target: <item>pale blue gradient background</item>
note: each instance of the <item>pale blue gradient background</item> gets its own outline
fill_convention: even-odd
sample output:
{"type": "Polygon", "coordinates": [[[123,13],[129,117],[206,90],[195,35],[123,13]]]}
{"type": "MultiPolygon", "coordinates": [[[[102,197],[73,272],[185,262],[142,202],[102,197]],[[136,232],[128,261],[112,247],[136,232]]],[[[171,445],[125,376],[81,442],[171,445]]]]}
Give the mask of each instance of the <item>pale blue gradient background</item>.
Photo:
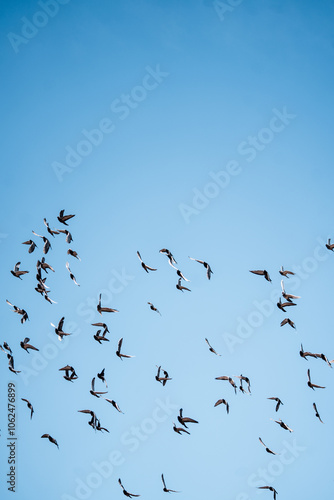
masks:
{"type": "Polygon", "coordinates": [[[96,499],[124,498],[116,479],[121,476],[126,489],[147,499],[163,498],[160,475],[163,471],[169,487],[183,492],[177,497],[198,500],[208,496],[237,500],[272,498],[271,492],[260,492],[247,480],[274,460],[258,442],[259,435],[275,452],[283,451],[285,439],[306,449],[270,483],[278,490],[279,498],[330,498],[332,492],[333,406],[333,371],[320,360],[303,361],[298,355],[301,341],[306,349],[334,357],[332,304],[334,257],[329,251],[292,291],[303,297],[288,315],[296,322],[297,330],[278,326],[284,315],[277,309],[231,353],[226,342],[226,332],[235,335],[241,320],[255,310],[253,302],[267,300],[280,283],[279,267],[305,266],[322,239],[334,238],[332,201],[333,187],[333,104],[334,6],[332,2],[245,0],[220,20],[211,1],[69,1],[16,55],[7,37],[9,32],[21,34],[23,16],[31,20],[41,6],[29,1],[1,2],[2,105],[1,234],[9,235],[1,240],[1,344],[6,340],[13,349],[16,366],[26,370],[35,358],[18,347],[26,335],[42,352],[51,343],[52,323],[65,316],[65,328],[72,322],[78,332],[40,371],[16,377],[8,371],[6,357],[1,353],[1,498],[12,498],[6,488],[6,386],[11,379],[17,383],[18,474],[16,499],[75,499],[76,481],[94,472],[93,462],[101,463],[114,450],[120,450],[125,461],[86,498],[96,499]],[[56,304],[51,306],[35,292],[35,267],[42,245],[30,256],[22,242],[32,237],[32,230],[46,235],[43,216],[55,227],[60,227],[56,218],[61,208],[76,215],[69,227],[82,262],[68,260],[81,287],[74,286],[65,267],[67,247],[63,235],[56,237],[46,260],[57,270],[46,280],[56,304]],[[179,436],[172,431],[177,409],[132,453],[130,444],[124,443],[124,433],[149,418],[164,398],[201,423],[190,427],[191,436],[179,436]],[[113,120],[116,129],[59,183],[51,163],[64,161],[67,146],[75,147],[83,138],[81,130],[96,128],[103,117],[113,120]],[[209,172],[224,170],[229,160],[237,160],[242,170],[199,214],[191,216],[187,225],[180,212],[180,204],[192,204],[193,188],[202,191],[210,180],[209,172]],[[100,347],[92,338],[95,329],[89,324],[100,319],[95,309],[99,292],[107,287],[115,271],[128,274],[128,282],[107,304],[120,310],[119,315],[103,316],[110,328],[110,342],[100,347]],[[274,110],[285,108],[297,117],[250,162],[237,151],[240,144],[269,124],[274,110]],[[141,83],[148,65],[170,74],[122,121],[109,105],[141,83]],[[125,416],[89,394],[90,380],[105,366],[109,395],[118,402],[125,416]],[[251,379],[253,396],[235,395],[228,383],[215,381],[214,377],[244,373],[251,379]],[[177,292],[175,272],[158,250],[170,247],[193,292],[177,292]],[[111,434],[94,433],[77,409],[93,408],[111,434]],[[27,310],[31,321],[22,326],[5,302],[6,298],[27,310]],[[58,369],[68,363],[74,366],[80,378],[73,384],[64,381],[58,369]],[[166,368],[173,380],[164,388],[154,380],[157,363],[166,368]],[[30,273],[20,282],[8,273],[19,259],[30,273]],[[204,269],[187,256],[208,260],[214,272],[211,283],[206,280],[204,269]],[[114,355],[119,337],[124,337],[124,352],[137,357],[122,362],[114,355]],[[262,267],[271,272],[272,285],[247,271],[262,267]],[[140,267],[135,250],[158,272],[147,275],[140,267]],[[278,415],[295,431],[291,436],[269,419],[278,415]],[[306,386],[308,366],[314,382],[327,387],[314,393],[306,386]],[[279,395],[285,404],[277,415],[267,396],[279,395]],[[36,409],[32,421],[20,397],[29,398],[36,409]],[[213,408],[215,401],[223,396],[230,402],[230,416],[223,407],[213,408]],[[60,450],[39,437],[47,431],[58,440],[60,450]],[[223,355],[217,358],[208,351],[204,337],[223,355]],[[149,310],[146,301],[152,301],[162,313],[162,318],[149,310]],[[312,405],[315,400],[325,426],[315,418],[312,405]]]}

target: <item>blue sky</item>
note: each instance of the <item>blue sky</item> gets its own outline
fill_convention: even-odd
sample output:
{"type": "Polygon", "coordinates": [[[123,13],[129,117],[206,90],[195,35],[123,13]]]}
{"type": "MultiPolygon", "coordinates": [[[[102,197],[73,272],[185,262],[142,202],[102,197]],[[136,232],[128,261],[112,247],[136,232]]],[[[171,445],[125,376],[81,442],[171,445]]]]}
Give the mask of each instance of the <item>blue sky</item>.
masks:
{"type": "Polygon", "coordinates": [[[292,1],[148,1],[18,1],[13,4],[1,1],[2,110],[2,219],[0,227],[2,343],[9,343],[20,375],[10,374],[6,357],[1,351],[1,497],[11,498],[5,483],[8,470],[6,387],[12,381],[16,382],[17,450],[17,499],[27,500],[33,497],[57,500],[122,498],[119,476],[127,490],[149,500],[164,496],[160,475],[164,473],[168,488],[182,491],[177,497],[200,499],[208,495],[237,500],[272,498],[272,493],[256,489],[268,483],[277,489],[280,498],[330,496],[333,411],[333,372],[322,360],[300,358],[299,347],[334,358],[332,303],[333,254],[324,247],[328,237],[334,239],[333,217],[330,205],[333,184],[332,151],[334,8],[330,2],[292,1]],[[63,235],[56,236],[45,259],[56,269],[46,277],[56,304],[50,305],[35,292],[35,264],[42,255],[42,241],[31,232],[47,235],[43,217],[56,229],[60,209],[75,215],[69,226],[74,241],[68,246],[63,235]],[[101,291],[104,305],[118,309],[119,314],[101,316],[110,328],[109,342],[102,346],[94,341],[91,323],[101,320],[95,308],[101,291]],[[116,400],[125,415],[119,414],[111,405],[90,395],[90,381],[105,367],[110,399],[116,400]],[[302,297],[287,315],[277,309],[282,266],[297,273],[284,283],[287,291],[302,297]],[[235,394],[228,382],[214,380],[217,376],[242,374],[251,379],[252,395],[235,394]],[[177,275],[159,249],[169,247],[189,282],[190,293],[176,290],[177,275]],[[200,422],[189,427],[191,434],[179,436],[171,429],[182,406],[184,414],[200,422]],[[94,432],[80,409],[93,409],[110,433],[94,432]],[[63,315],[70,338],[60,343],[49,323],[57,323],[63,315]],[[62,378],[59,367],[73,364],[79,377],[72,385],[62,378]],[[28,310],[30,321],[22,325],[5,300],[28,310]],[[165,368],[173,379],[164,387],[155,381],[156,364],[165,368]],[[122,362],[115,355],[119,337],[124,337],[123,351],[136,357],[122,362]],[[209,283],[203,267],[187,256],[209,261],[214,273],[209,283]],[[20,282],[9,273],[17,261],[28,273],[20,282]],[[27,354],[18,345],[27,336],[40,352],[27,354]],[[249,273],[249,269],[268,269],[272,283],[249,273]],[[146,263],[159,271],[144,273],[135,251],[139,250],[146,263]],[[295,432],[286,432],[269,419],[282,418],[295,432]],[[33,238],[39,247],[31,254],[21,242],[33,238]],[[313,392],[307,385],[307,367],[314,383],[326,386],[313,392]],[[230,414],[213,404],[222,397],[230,403],[230,414]],[[31,420],[22,398],[30,399],[36,412],[31,420]],[[279,396],[284,404],[276,414],[270,396],[279,396]],[[59,442],[59,449],[39,436],[44,433],[49,433],[59,442]],[[286,315],[296,323],[296,330],[279,324],[286,315]],[[67,259],[80,287],[71,282],[65,266],[67,259]],[[259,436],[279,456],[268,455],[258,440],[259,436]],[[69,246],[79,253],[81,263],[66,254],[69,246]],[[314,417],[313,402],[317,404],[324,426],[314,417]],[[208,352],[206,336],[221,357],[208,352]],[[148,300],[160,310],[161,317],[149,309],[148,300]]]}

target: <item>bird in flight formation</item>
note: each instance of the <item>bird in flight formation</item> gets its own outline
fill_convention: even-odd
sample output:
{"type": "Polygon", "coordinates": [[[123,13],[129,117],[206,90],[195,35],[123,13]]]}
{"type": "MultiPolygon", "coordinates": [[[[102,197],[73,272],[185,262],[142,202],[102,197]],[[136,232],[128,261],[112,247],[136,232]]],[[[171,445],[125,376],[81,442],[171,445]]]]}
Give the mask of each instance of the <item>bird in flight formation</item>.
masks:
{"type": "Polygon", "coordinates": [[[33,407],[29,400],[25,399],[26,398],[21,398],[22,401],[26,402],[27,406],[31,411],[30,415],[30,419],[32,419],[32,418],[34,411],[33,407]]]}
{"type": "Polygon", "coordinates": [[[267,271],[265,270],[251,270],[250,272],[257,275],[264,276],[267,281],[271,282],[273,280],[271,280],[269,275],[267,271]]]}
{"type": "Polygon", "coordinates": [[[179,493],[178,491],[170,489],[167,488],[166,485],[165,481],[164,476],[165,475],[161,474],[161,477],[163,485],[163,491],[168,493],[172,492],[179,493]]]}
{"type": "Polygon", "coordinates": [[[277,497],[275,496],[278,494],[276,490],[271,486],[260,486],[262,487],[258,487],[258,489],[268,489],[268,490],[273,492],[273,499],[276,500],[277,497]]]}
{"type": "Polygon", "coordinates": [[[129,493],[124,487],[122,483],[120,477],[118,481],[123,491],[123,494],[128,497],[130,498],[134,497],[138,497],[141,495],[129,493]]]}

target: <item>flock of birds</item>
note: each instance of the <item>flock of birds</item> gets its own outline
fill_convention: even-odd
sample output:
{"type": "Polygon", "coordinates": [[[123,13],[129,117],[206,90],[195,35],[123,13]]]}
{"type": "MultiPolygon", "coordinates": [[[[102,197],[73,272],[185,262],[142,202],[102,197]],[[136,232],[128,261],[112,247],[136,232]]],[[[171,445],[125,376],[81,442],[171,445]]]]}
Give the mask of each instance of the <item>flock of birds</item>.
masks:
{"type": "MultiPolygon", "coordinates": [[[[37,273],[36,278],[37,282],[35,290],[51,304],[57,303],[49,297],[50,290],[46,283],[47,276],[43,277],[42,272],[55,271],[45,260],[44,255],[36,264],[37,273]]],[[[228,381],[236,394],[238,390],[243,393],[251,394],[251,384],[249,378],[241,374],[233,376],[223,375],[215,378],[220,381],[228,381]],[[238,386],[234,379],[238,380],[238,386]],[[246,389],[243,383],[247,385],[246,389]]],[[[177,278],[176,288],[182,292],[191,290],[181,283],[189,281],[177,267],[177,262],[171,252],[164,247],[159,252],[167,256],[170,266],[176,270],[177,278]]],[[[173,430],[178,434],[190,434],[188,424],[198,424],[197,420],[183,415],[183,411],[181,407],[177,420],[181,426],[177,426],[173,421],[173,430]]],[[[281,283],[283,302],[280,297],[276,306],[285,313],[287,308],[297,305],[294,300],[301,298],[285,291],[284,283],[282,278],[281,283]]],[[[109,432],[108,428],[102,427],[100,420],[94,411],[89,409],[79,410],[77,411],[90,417],[88,424],[94,431],[109,432]]],[[[109,391],[96,390],[95,385],[96,378],[92,377],[90,394],[94,397],[103,399],[114,407],[119,413],[123,413],[115,400],[104,397],[109,391]]],[[[91,324],[98,329],[93,337],[99,344],[108,341],[107,334],[109,330],[106,322],[100,321],[91,324]]],[[[69,245],[73,240],[71,233],[66,229],[51,229],[45,217],[44,221],[48,234],[55,238],[55,235],[65,234],[65,240],[69,245]]],[[[307,360],[308,357],[322,360],[331,368],[334,360],[329,361],[325,354],[305,351],[301,345],[300,356],[307,360]]],[[[7,356],[9,370],[16,375],[21,372],[14,369],[14,359],[12,350],[6,341],[0,347],[7,356]]],[[[61,317],[57,325],[50,323],[60,341],[71,334],[64,331],[65,317],[61,317]]],[[[63,378],[72,383],[78,378],[75,370],[71,365],[66,365],[58,370],[64,373],[63,378]]],[[[168,381],[172,380],[167,371],[158,365],[155,380],[165,386],[168,381]]],[[[6,300],[7,304],[12,307],[13,312],[21,316],[20,320],[23,325],[29,318],[27,311],[6,300]]],[[[102,297],[100,293],[96,309],[99,314],[108,313],[118,313],[117,309],[102,306],[102,297]]],[[[49,238],[32,231],[34,235],[42,239],[43,243],[43,252],[45,256],[52,248],[49,238]]],[[[190,257],[188,258],[202,265],[206,271],[206,276],[209,281],[213,273],[209,264],[205,261],[190,257]]],[[[21,280],[23,276],[29,272],[20,270],[21,262],[17,262],[11,272],[13,276],[21,280]]],[[[39,349],[30,343],[30,339],[26,337],[20,343],[20,347],[27,352],[31,350],[38,351],[39,349]]],[[[66,226],[75,215],[65,215],[65,211],[61,210],[57,218],[60,223],[66,226]]],[[[119,338],[116,354],[121,360],[135,356],[122,353],[123,338],[119,338]]],[[[142,267],[146,273],[153,272],[157,269],[147,265],[143,260],[138,250],[137,255],[142,267]]],[[[251,270],[250,272],[256,275],[263,276],[268,283],[272,281],[267,270],[251,270]]],[[[313,390],[326,388],[312,382],[309,368],[306,373],[308,378],[307,385],[313,390]]],[[[216,400],[214,408],[224,404],[228,415],[230,407],[228,401],[224,398],[216,400]]],[[[29,245],[28,252],[33,253],[38,246],[32,239],[23,242],[24,245],[29,245]]],[[[289,432],[294,432],[282,419],[277,420],[271,419],[283,429],[289,432]]],[[[141,496],[127,491],[119,478],[118,482],[122,489],[124,495],[130,498],[141,496]]],[[[58,441],[46,432],[41,436],[59,448],[58,441]]],[[[281,321],[280,326],[289,325],[296,329],[295,323],[287,316],[281,321]]],[[[35,412],[32,404],[27,398],[21,398],[26,404],[30,412],[30,420],[35,412]]],[[[277,396],[267,398],[276,402],[275,411],[278,412],[283,402],[277,396]]],[[[96,377],[109,389],[105,376],[105,368],[96,377]]],[[[273,491],[273,498],[276,500],[277,491],[270,485],[265,485],[257,488],[273,491]]],[[[281,267],[279,271],[282,277],[287,278],[294,273],[281,267]]],[[[70,269],[69,263],[66,261],[66,267],[74,284],[80,286],[70,269]]],[[[78,260],[81,260],[77,252],[69,247],[67,254],[78,260]]],[[[163,473],[161,477],[164,492],[179,492],[167,488],[163,473]]],[[[259,440],[268,454],[277,454],[265,444],[259,436],[259,440]]],[[[205,340],[211,353],[220,356],[212,346],[207,338],[205,340]]],[[[329,238],[325,248],[334,252],[334,245],[329,238]]],[[[316,417],[323,423],[315,402],[313,406],[316,417]]],[[[161,316],[160,312],[152,303],[148,302],[150,309],[161,316]]]]}

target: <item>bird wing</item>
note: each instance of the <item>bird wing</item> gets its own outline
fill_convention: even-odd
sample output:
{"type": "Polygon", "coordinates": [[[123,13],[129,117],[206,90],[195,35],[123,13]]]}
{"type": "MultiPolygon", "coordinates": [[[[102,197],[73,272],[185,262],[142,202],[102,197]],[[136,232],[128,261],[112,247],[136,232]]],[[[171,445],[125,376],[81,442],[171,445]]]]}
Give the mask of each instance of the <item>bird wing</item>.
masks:
{"type": "Polygon", "coordinates": [[[161,476],[164,488],[167,489],[166,486],[163,474],[161,474],[161,476]]]}
{"type": "Polygon", "coordinates": [[[120,353],[121,350],[123,339],[124,338],[120,338],[118,342],[118,346],[117,349],[120,353]]]}

